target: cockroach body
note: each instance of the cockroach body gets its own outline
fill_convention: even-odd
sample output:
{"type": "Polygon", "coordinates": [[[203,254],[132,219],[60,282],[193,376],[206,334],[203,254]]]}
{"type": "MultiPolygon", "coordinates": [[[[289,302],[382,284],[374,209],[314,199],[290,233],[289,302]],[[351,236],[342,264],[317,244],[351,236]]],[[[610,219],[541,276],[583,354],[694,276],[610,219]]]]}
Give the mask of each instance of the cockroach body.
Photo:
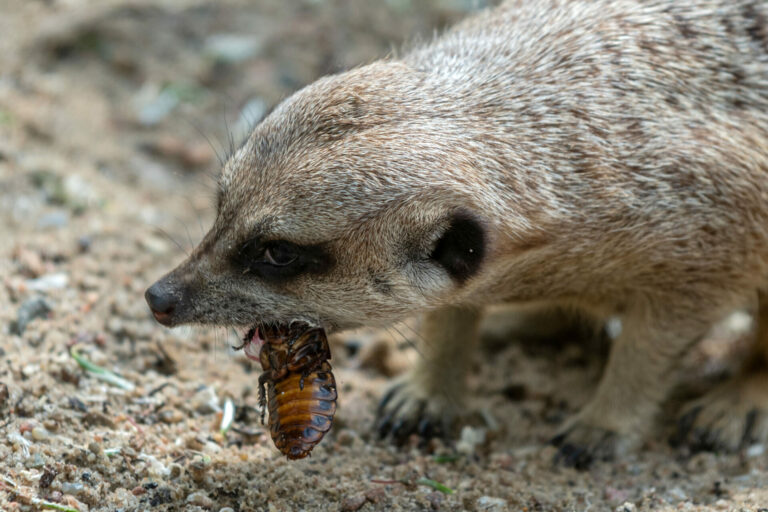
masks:
{"type": "Polygon", "coordinates": [[[262,408],[262,423],[264,423],[264,413],[268,407],[270,433],[275,446],[290,460],[305,458],[321,440],[331,427],[336,408],[337,391],[332,369],[328,361],[331,357],[326,335],[323,329],[317,328],[307,330],[281,329],[261,325],[250,332],[245,341],[245,354],[252,359],[258,359],[264,372],[259,376],[259,401],[262,408]],[[253,343],[254,339],[259,340],[260,348],[253,343]]]}

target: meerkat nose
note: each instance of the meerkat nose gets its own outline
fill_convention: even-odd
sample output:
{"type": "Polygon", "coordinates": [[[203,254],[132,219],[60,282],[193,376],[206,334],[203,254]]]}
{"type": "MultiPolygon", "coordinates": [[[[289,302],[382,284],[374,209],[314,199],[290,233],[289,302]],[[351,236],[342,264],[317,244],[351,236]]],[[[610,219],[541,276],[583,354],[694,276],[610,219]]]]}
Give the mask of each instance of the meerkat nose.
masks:
{"type": "Polygon", "coordinates": [[[145,298],[156,320],[163,325],[170,325],[172,322],[172,316],[178,301],[176,294],[173,293],[173,289],[161,280],[160,280],[147,289],[145,293],[145,298]]]}

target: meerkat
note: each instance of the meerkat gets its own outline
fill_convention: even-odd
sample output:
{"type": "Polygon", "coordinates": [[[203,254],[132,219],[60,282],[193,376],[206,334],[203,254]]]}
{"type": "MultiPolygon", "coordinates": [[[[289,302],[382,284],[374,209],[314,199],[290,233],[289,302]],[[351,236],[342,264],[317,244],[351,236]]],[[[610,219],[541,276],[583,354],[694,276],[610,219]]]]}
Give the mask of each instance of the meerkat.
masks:
{"type": "Polygon", "coordinates": [[[768,140],[768,3],[764,0],[515,0],[471,17],[434,40],[405,53],[316,81],[275,107],[226,163],[218,182],[217,214],[212,228],[187,260],[148,289],[145,296],[157,320],[168,326],[191,323],[239,326],[301,322],[333,332],[363,326],[385,326],[422,312],[422,360],[386,393],[380,411],[379,430],[396,438],[415,433],[428,437],[459,412],[483,306],[500,303],[545,304],[577,308],[601,319],[617,315],[623,323],[594,396],[555,436],[560,462],[579,467],[624,451],[643,439],[675,381],[674,370],[681,356],[722,317],[745,304],[757,304],[754,356],[741,373],[681,411],[689,443],[706,437],[713,447],[735,449],[750,441],[768,441],[768,140]]]}

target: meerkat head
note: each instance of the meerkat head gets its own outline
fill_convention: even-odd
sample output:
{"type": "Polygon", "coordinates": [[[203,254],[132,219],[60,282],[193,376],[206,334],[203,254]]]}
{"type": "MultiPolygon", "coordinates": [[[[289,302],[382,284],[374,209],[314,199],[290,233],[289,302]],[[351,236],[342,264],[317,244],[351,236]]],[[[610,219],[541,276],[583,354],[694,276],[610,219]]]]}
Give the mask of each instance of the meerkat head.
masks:
{"type": "Polygon", "coordinates": [[[256,127],[244,145],[227,161],[219,180],[217,215],[213,226],[188,259],[148,289],[145,296],[155,316],[162,324],[203,323],[248,327],[259,323],[288,324],[298,321],[334,330],[364,325],[382,325],[444,303],[479,272],[487,255],[490,238],[482,210],[475,200],[482,185],[465,170],[472,160],[453,144],[451,116],[426,100],[425,85],[420,73],[399,62],[381,62],[320,80],[289,98],[256,127]]]}

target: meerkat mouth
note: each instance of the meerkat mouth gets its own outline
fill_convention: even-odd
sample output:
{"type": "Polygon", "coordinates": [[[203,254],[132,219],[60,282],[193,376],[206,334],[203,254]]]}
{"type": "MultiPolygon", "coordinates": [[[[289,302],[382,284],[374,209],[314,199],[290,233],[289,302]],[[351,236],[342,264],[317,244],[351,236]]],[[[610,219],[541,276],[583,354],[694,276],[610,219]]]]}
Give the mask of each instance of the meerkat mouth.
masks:
{"type": "Polygon", "coordinates": [[[238,350],[242,349],[247,357],[250,359],[258,361],[261,350],[266,342],[278,343],[284,340],[295,340],[302,334],[313,327],[305,322],[295,321],[288,324],[266,324],[258,323],[252,326],[243,337],[243,344],[238,347],[232,347],[238,350]]]}

